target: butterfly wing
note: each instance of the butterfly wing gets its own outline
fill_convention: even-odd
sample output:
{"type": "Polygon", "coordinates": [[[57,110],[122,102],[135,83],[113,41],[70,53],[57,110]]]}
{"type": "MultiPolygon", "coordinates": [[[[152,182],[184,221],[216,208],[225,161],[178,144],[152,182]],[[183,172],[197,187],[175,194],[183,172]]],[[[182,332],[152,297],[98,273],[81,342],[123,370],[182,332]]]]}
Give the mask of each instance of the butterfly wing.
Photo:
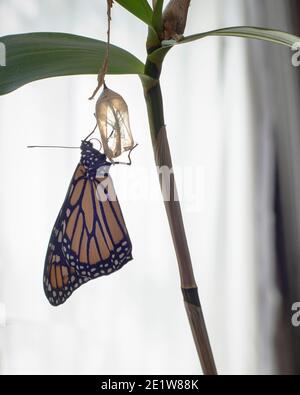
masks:
{"type": "Polygon", "coordinates": [[[59,244],[53,244],[50,242],[46,258],[44,272],[44,288],[45,294],[48,300],[52,305],[56,306],[64,303],[69,296],[81,285],[89,280],[87,278],[83,278],[72,268],[67,263],[63,255],[59,244]]]}
{"type": "Polygon", "coordinates": [[[117,270],[130,260],[132,259],[131,252],[132,248],[126,227],[118,201],[114,190],[112,181],[109,175],[98,177],[86,177],[85,168],[80,164],[75,174],[75,180],[74,187],[70,191],[66,208],[66,225],[61,234],[63,254],[71,267],[75,268],[78,273],[82,276],[97,277],[101,275],[109,274],[117,270]]]}
{"type": "Polygon", "coordinates": [[[109,175],[100,171],[99,175],[89,174],[85,166],[80,163],[77,167],[74,174],[64,202],[52,231],[45,262],[44,275],[44,288],[46,296],[51,304],[56,305],[63,303],[75,290],[91,279],[110,274],[119,269],[132,259],[132,246],[123,217],[120,206],[115,193],[112,181],[109,175]]]}
{"type": "Polygon", "coordinates": [[[59,305],[65,302],[68,297],[72,294],[72,292],[85,282],[88,280],[79,276],[75,269],[70,267],[70,266],[62,252],[62,235],[66,227],[66,210],[68,203],[68,197],[73,189],[78,166],[75,172],[68,190],[66,198],[57,218],[52,231],[45,260],[43,280],[44,291],[47,298],[50,303],[55,306],[59,305]]]}

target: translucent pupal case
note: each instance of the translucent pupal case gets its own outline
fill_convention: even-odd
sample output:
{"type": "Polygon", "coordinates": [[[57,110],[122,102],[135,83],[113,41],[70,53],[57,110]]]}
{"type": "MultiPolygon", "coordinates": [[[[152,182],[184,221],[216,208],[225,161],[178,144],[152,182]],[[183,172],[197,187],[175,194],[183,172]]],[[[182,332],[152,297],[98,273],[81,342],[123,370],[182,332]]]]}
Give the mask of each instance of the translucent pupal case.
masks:
{"type": "Polygon", "coordinates": [[[102,142],[104,152],[110,160],[119,156],[124,152],[132,150],[135,144],[131,133],[128,110],[128,106],[122,96],[115,92],[105,87],[96,104],[96,116],[102,142]]]}

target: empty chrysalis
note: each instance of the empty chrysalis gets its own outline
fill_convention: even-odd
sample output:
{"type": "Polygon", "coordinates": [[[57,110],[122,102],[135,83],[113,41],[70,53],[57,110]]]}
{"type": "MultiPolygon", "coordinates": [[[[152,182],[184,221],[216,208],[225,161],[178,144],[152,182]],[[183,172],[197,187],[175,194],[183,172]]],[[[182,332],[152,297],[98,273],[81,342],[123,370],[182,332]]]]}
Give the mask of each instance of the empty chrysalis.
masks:
{"type": "Polygon", "coordinates": [[[130,152],[135,146],[130,127],[128,107],[122,96],[104,86],[103,91],[96,103],[96,118],[99,129],[104,152],[108,159],[112,160],[125,152],[130,152]]]}

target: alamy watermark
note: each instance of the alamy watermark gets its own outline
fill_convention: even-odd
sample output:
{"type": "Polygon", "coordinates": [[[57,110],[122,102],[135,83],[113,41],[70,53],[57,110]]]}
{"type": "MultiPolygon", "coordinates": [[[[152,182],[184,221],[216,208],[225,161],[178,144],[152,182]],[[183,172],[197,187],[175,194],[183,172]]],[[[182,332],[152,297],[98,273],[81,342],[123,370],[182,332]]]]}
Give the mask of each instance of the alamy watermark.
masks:
{"type": "Polygon", "coordinates": [[[6,47],[4,43],[0,42],[0,67],[5,67],[6,65],[6,47]]]}
{"type": "Polygon", "coordinates": [[[296,51],[295,52],[292,57],[292,65],[295,67],[299,67],[300,65],[300,42],[295,42],[292,47],[292,51],[296,51]]]}
{"type": "MultiPolygon", "coordinates": [[[[171,169],[167,166],[157,167],[157,172],[159,176],[164,202],[177,202],[181,201],[184,205],[186,212],[193,213],[200,213],[204,211],[206,200],[206,192],[207,178],[204,166],[190,166],[189,165],[176,167],[171,169]],[[174,172],[176,175],[176,187],[174,181],[174,172]]],[[[134,172],[128,174],[127,169],[119,167],[114,169],[114,179],[118,179],[118,190],[122,192],[122,201],[143,202],[147,204],[150,202],[161,202],[161,194],[157,187],[157,176],[154,169],[141,166],[135,166],[134,172]]],[[[98,184],[97,191],[97,196],[98,200],[103,202],[107,200],[113,201],[117,199],[111,178],[108,175],[109,169],[103,166],[98,169],[96,177],[102,181],[98,184]]]]}

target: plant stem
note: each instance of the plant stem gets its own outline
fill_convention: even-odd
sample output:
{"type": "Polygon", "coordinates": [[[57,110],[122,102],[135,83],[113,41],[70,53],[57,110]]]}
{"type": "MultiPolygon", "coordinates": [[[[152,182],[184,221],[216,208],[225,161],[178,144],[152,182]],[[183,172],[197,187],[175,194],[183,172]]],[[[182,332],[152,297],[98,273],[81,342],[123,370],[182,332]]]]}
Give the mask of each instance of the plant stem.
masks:
{"type": "Polygon", "coordinates": [[[160,171],[160,183],[167,215],[177,258],[180,275],[181,287],[185,305],[194,340],[204,375],[216,375],[217,373],[213,356],[199,299],[197,285],[194,277],[192,264],[185,232],[180,203],[177,197],[177,192],[175,178],[173,171],[172,161],[165,126],[164,117],[163,102],[159,79],[155,79],[161,72],[153,65],[148,62],[146,68],[148,75],[152,74],[152,78],[142,78],[144,89],[145,98],[147,106],[149,122],[155,159],[158,170],[165,166],[172,171],[168,173],[169,180],[163,179],[167,177],[160,171]],[[169,191],[166,191],[164,187],[165,183],[170,186],[169,191]]]}

